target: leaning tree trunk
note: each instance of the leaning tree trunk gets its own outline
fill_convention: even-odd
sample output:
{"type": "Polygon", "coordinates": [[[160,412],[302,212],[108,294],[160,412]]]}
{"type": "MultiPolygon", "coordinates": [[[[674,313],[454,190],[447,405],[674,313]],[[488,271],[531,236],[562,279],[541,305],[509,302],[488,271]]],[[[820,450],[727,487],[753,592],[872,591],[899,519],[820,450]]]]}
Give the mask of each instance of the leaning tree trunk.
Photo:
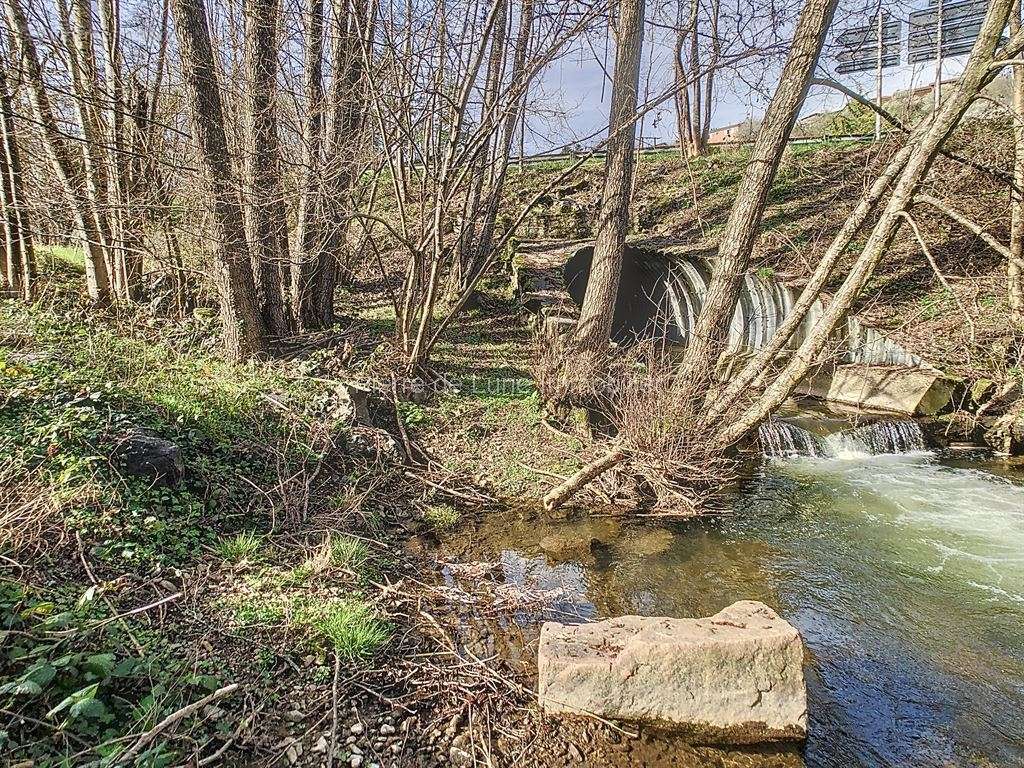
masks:
{"type": "MultiPolygon", "coordinates": [[[[819,360],[836,328],[847,315],[883,255],[889,247],[943,143],[960,121],[967,108],[998,71],[991,66],[996,57],[996,50],[1006,23],[1012,0],[992,0],[967,64],[951,95],[943,101],[933,119],[913,131],[908,140],[912,151],[886,205],[853,267],[817,322],[784,369],[756,402],[737,420],[721,429],[716,439],[723,447],[732,444],[756,427],[785,401],[796,385],[819,360]]],[[[1018,31],[999,55],[1000,60],[1013,59],[1024,47],[1024,34],[1018,31]]]]}
{"type": "Polygon", "coordinates": [[[291,328],[283,294],[285,285],[284,271],[289,259],[287,223],[281,180],[281,159],[276,116],[277,33],[279,10],[279,0],[249,0],[246,5],[245,65],[249,81],[248,116],[246,143],[246,227],[260,305],[261,322],[265,333],[276,336],[286,335],[291,328]]]}
{"type": "Polygon", "coordinates": [[[684,395],[691,399],[706,391],[712,381],[717,360],[726,347],[732,315],[738,300],[754,241],[761,222],[769,191],[792,129],[802,105],[838,0],[805,0],[792,45],[778,87],[766,112],[722,235],[707,295],[695,326],[689,338],[680,371],[684,395]]]}
{"type": "Polygon", "coordinates": [[[227,351],[233,358],[242,359],[261,354],[265,346],[255,294],[255,284],[245,237],[244,218],[238,198],[224,126],[224,116],[205,7],[202,0],[173,0],[172,7],[181,55],[182,68],[194,136],[200,150],[206,177],[215,238],[214,266],[221,293],[221,312],[227,351]]]}
{"type": "Polygon", "coordinates": [[[616,51],[611,102],[604,185],[597,223],[594,251],[587,287],[573,344],[583,353],[581,361],[585,367],[596,361],[605,352],[610,340],[628,225],[636,127],[636,116],[645,9],[644,0],[619,0],[616,51]]]}
{"type": "Polygon", "coordinates": [[[819,261],[800,295],[767,344],[759,350],[730,381],[723,392],[710,394],[704,403],[708,420],[717,419],[726,413],[746,389],[768,373],[770,367],[805,320],[807,314],[817,300],[842,255],[889,189],[894,180],[901,172],[912,150],[909,145],[899,151],[861,199],[819,261]]]}

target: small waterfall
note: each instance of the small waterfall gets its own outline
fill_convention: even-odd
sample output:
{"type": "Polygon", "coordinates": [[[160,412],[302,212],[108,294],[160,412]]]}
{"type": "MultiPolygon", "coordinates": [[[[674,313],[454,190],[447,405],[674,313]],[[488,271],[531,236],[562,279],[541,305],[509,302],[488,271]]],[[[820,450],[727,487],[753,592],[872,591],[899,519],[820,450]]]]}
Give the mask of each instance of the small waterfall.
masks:
{"type": "Polygon", "coordinates": [[[800,456],[823,457],[828,455],[823,438],[808,431],[792,423],[775,419],[772,419],[761,424],[759,428],[759,438],[765,455],[773,457],[787,457],[800,456]]]}
{"type": "Polygon", "coordinates": [[[884,420],[830,435],[825,439],[830,449],[829,455],[837,457],[851,457],[886,454],[904,454],[922,452],[926,450],[926,445],[922,431],[916,422],[909,420],[884,420]]]}
{"type": "Polygon", "coordinates": [[[759,437],[763,452],[769,457],[780,458],[799,456],[822,458],[855,458],[886,454],[907,454],[927,451],[923,434],[918,424],[910,420],[884,420],[821,436],[815,434],[795,424],[773,418],[759,426],[759,437]]]}

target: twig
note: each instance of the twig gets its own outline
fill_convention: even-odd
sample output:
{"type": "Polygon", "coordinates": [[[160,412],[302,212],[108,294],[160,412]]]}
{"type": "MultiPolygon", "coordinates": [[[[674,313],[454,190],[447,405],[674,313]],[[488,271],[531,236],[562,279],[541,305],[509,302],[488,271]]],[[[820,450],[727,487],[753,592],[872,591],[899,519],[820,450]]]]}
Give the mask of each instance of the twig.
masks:
{"type": "Polygon", "coordinates": [[[80,632],[89,631],[96,629],[116,621],[120,621],[127,617],[150,610],[177,599],[182,596],[183,592],[178,592],[146,605],[96,622],[86,627],[75,628],[67,630],[47,632],[47,634],[57,637],[68,637],[80,632]]]}
{"type": "Polygon", "coordinates": [[[338,683],[340,667],[340,656],[336,650],[334,653],[334,667],[332,687],[332,698],[331,729],[327,759],[326,764],[327,768],[332,768],[334,761],[334,756],[336,745],[338,718],[338,683]]]}
{"type": "Polygon", "coordinates": [[[132,747],[116,760],[115,764],[125,764],[152,741],[161,733],[185,718],[200,710],[211,703],[236,692],[241,686],[237,682],[223,687],[205,697],[174,712],[166,717],[150,730],[143,734],[132,747]]]}
{"type": "MultiPolygon", "coordinates": [[[[93,586],[98,588],[100,584],[89,564],[85,555],[84,546],[80,534],[76,531],[75,536],[78,547],[80,559],[90,581],[93,586]]],[[[119,618],[119,622],[132,642],[136,649],[137,653],[140,657],[144,656],[144,650],[140,643],[123,618],[119,618]]],[[[117,612],[116,608],[106,595],[101,594],[101,597],[113,614],[117,612]]]]}
{"type": "Polygon", "coordinates": [[[928,262],[945,291],[949,294],[963,315],[969,327],[970,339],[973,345],[976,338],[974,322],[968,313],[937,264],[920,231],[914,218],[906,211],[900,211],[899,215],[907,221],[911,228],[928,262]]]}

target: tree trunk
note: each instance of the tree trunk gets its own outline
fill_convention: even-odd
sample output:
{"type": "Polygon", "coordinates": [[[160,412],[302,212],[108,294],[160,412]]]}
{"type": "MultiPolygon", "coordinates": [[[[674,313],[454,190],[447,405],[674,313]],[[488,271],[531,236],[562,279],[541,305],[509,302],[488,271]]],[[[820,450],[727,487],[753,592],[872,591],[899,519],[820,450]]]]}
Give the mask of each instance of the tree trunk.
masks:
{"type": "Polygon", "coordinates": [[[604,185],[591,267],[586,291],[575,336],[575,344],[581,351],[602,354],[609,344],[622,265],[625,240],[628,228],[631,185],[635,149],[636,115],[645,8],[643,0],[620,0],[618,24],[616,34],[616,52],[611,102],[604,185]]]}
{"type": "Polygon", "coordinates": [[[336,33],[328,108],[330,118],[324,144],[323,192],[319,197],[317,212],[322,229],[311,260],[299,264],[306,272],[298,277],[305,289],[298,309],[302,326],[307,329],[327,328],[334,322],[334,294],[338,282],[341,257],[345,244],[347,210],[357,166],[357,154],[365,110],[365,88],[360,34],[366,35],[367,45],[371,39],[369,11],[366,1],[351,5],[345,0],[335,0],[333,14],[336,33]]]}
{"type": "Polygon", "coordinates": [[[91,207],[79,158],[57,122],[49,99],[37,50],[25,16],[18,0],[3,0],[5,13],[27,84],[35,121],[43,133],[44,143],[82,240],[88,294],[94,303],[102,305],[110,301],[110,288],[107,267],[91,207]]]}
{"type": "Polygon", "coordinates": [[[221,313],[227,351],[233,358],[242,359],[263,353],[265,345],[255,294],[255,284],[245,237],[244,217],[237,193],[225,132],[223,111],[205,8],[202,0],[173,0],[172,7],[181,55],[182,70],[194,136],[200,150],[206,177],[215,238],[214,265],[221,292],[221,313]]]}
{"type": "Polygon", "coordinates": [[[134,143],[131,132],[134,122],[126,119],[130,114],[125,95],[125,87],[122,74],[123,62],[121,49],[120,0],[99,0],[100,18],[103,36],[106,120],[109,137],[106,142],[108,169],[106,197],[110,206],[110,225],[114,253],[111,259],[115,265],[114,282],[118,293],[122,298],[136,300],[142,295],[142,218],[138,213],[137,199],[139,190],[133,178],[133,164],[130,152],[134,143]]]}
{"type": "Polygon", "coordinates": [[[0,172],[4,176],[0,182],[4,211],[2,223],[5,249],[4,270],[9,286],[27,301],[32,298],[35,274],[35,264],[30,216],[23,189],[20,155],[11,95],[8,89],[5,67],[0,65],[0,172]]]}
{"type": "MultiPolygon", "coordinates": [[[[1007,270],[1010,318],[1018,334],[1024,335],[1024,65],[1018,64],[1013,66],[1012,85],[1012,115],[1014,142],[1013,182],[1010,193],[1011,198],[1010,253],[1007,270]]],[[[1018,33],[1021,28],[1021,1],[1017,0],[1011,13],[1010,22],[1010,35],[1018,33]]]]}
{"type": "Polygon", "coordinates": [[[81,146],[83,163],[85,199],[87,203],[87,214],[92,220],[97,243],[102,252],[108,277],[115,294],[119,294],[119,267],[110,220],[111,202],[107,197],[109,181],[107,165],[106,138],[99,112],[102,101],[98,88],[94,38],[92,28],[92,0],[71,0],[70,9],[61,3],[69,65],[75,96],[73,102],[84,141],[81,146]]]}
{"type": "MultiPolygon", "coordinates": [[[[997,73],[991,67],[1002,32],[1005,27],[1012,0],[992,0],[967,64],[951,95],[943,101],[933,119],[914,130],[908,140],[911,153],[887,203],[852,269],[809,334],[784,369],[756,402],[737,420],[720,430],[717,440],[724,446],[732,444],[756,427],[789,396],[793,388],[819,360],[836,328],[846,316],[895,236],[904,218],[904,213],[912,204],[915,193],[926,176],[943,143],[956,126],[971,103],[997,73]]],[[[1014,58],[1024,46],[1024,35],[1018,32],[1012,36],[1005,52],[1000,52],[1000,59],[1014,58]]]]}
{"type": "Polygon", "coordinates": [[[281,181],[281,157],[277,130],[276,99],[278,0],[250,0],[245,4],[246,20],[245,63],[249,84],[246,147],[246,226],[260,306],[261,323],[266,334],[280,337],[289,333],[290,325],[284,299],[284,269],[288,262],[288,242],[287,219],[281,181]]]}
{"type": "Polygon", "coordinates": [[[768,194],[791,131],[802,105],[836,6],[836,0],[805,0],[790,52],[777,89],[766,112],[722,235],[707,295],[693,332],[688,339],[680,374],[685,392],[693,398],[709,388],[719,356],[725,350],[731,321],[749,261],[751,250],[761,222],[768,194]]]}
{"type": "Polygon", "coordinates": [[[292,272],[292,305],[296,325],[305,327],[303,319],[311,302],[310,293],[313,288],[311,277],[320,235],[318,210],[322,192],[322,155],[324,124],[323,51],[324,0],[311,0],[306,23],[306,41],[304,71],[304,86],[306,101],[306,117],[303,128],[304,167],[298,214],[297,255],[292,272]]]}

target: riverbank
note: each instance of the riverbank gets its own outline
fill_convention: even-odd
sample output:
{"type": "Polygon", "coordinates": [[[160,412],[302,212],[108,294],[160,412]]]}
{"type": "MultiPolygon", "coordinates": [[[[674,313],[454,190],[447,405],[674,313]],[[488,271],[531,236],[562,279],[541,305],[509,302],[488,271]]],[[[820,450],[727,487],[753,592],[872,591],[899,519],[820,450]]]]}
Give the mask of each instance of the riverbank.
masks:
{"type": "Polygon", "coordinates": [[[536,498],[555,473],[571,471],[586,452],[582,441],[546,431],[528,371],[529,333],[508,297],[492,293],[440,352],[441,392],[428,396],[409,391],[397,402],[379,374],[389,318],[364,306],[330,332],[268,362],[232,365],[215,353],[216,322],[202,310],[185,322],[159,320],[138,309],[96,314],[62,300],[75,274],[59,263],[46,278],[46,304],[0,304],[0,453],[2,457],[2,623],[5,651],[0,667],[3,749],[16,764],[85,763],[128,755],[149,766],[204,761],[228,765],[456,765],[487,753],[509,764],[557,766],[585,748],[614,765],[625,750],[659,749],[595,723],[542,723],[533,705],[529,672],[513,659],[494,655],[495,636],[464,637],[468,605],[503,624],[538,597],[506,591],[488,577],[471,590],[454,589],[445,576],[482,568],[479,558],[438,556],[438,542],[486,509],[507,509],[508,500],[536,498]],[[481,333],[497,324],[506,335],[482,349],[481,333]],[[373,387],[365,403],[352,381],[373,387]]]}

